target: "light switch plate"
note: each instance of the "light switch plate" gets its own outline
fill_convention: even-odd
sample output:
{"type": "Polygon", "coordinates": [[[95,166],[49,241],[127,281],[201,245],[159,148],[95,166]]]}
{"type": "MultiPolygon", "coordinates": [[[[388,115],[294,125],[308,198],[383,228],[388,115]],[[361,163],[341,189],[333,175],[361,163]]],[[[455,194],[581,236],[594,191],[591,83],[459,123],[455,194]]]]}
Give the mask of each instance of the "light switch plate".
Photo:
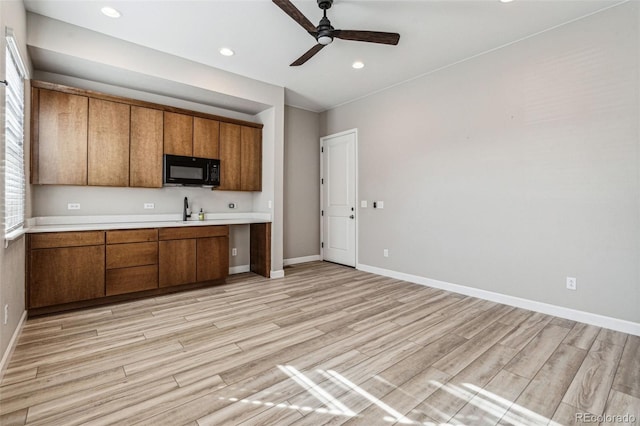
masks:
{"type": "Polygon", "coordinates": [[[367,208],[368,206],[367,200],[362,200],[361,203],[361,208],[367,208]]]}

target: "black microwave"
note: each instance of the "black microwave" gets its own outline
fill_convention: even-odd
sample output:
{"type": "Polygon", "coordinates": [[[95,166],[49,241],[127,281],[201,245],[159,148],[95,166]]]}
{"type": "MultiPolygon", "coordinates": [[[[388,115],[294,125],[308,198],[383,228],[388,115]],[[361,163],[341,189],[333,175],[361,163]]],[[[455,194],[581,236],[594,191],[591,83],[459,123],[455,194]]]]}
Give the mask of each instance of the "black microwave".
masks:
{"type": "Polygon", "coordinates": [[[163,182],[165,186],[176,185],[211,186],[216,187],[220,185],[220,160],[204,158],[181,156],[164,154],[163,182]]]}

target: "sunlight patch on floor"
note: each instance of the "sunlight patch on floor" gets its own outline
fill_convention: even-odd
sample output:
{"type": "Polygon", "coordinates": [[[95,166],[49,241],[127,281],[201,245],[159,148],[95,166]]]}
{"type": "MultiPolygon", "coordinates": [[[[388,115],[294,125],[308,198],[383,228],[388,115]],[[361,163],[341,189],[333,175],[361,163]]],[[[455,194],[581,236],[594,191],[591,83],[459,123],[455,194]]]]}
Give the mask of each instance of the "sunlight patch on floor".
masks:
{"type": "MultiPolygon", "coordinates": [[[[429,380],[430,384],[478,408],[487,414],[487,418],[474,415],[470,418],[454,417],[447,422],[438,423],[414,421],[380,399],[376,397],[341,374],[334,370],[324,370],[318,369],[317,372],[344,390],[357,395],[379,408],[385,413],[381,417],[374,420],[382,420],[389,423],[430,426],[465,425],[479,424],[483,420],[487,420],[493,424],[499,420],[503,423],[527,426],[533,426],[550,423],[550,419],[498,395],[471,383],[464,383],[460,386],[449,383],[444,383],[434,380],[429,380]]],[[[362,417],[326,390],[322,385],[315,382],[306,375],[291,365],[277,365],[278,369],[320,402],[324,406],[317,408],[289,404],[285,402],[278,403],[248,398],[222,397],[218,399],[247,404],[290,409],[305,413],[313,412],[335,416],[356,417],[362,417]]],[[[443,417],[448,417],[446,413],[441,411],[436,407],[429,407],[443,417]]]]}

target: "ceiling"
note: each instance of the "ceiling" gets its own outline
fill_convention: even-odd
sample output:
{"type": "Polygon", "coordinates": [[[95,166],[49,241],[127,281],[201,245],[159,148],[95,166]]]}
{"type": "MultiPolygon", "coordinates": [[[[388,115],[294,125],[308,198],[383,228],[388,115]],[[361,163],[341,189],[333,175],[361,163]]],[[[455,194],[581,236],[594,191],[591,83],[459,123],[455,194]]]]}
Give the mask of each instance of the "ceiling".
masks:
{"type": "MultiPolygon", "coordinates": [[[[270,0],[102,0],[23,0],[28,11],[92,30],[109,36],[285,88],[285,102],[289,105],[320,112],[565,23],[620,3],[620,0],[515,0],[507,4],[496,0],[388,1],[336,0],[328,15],[334,27],[340,29],[398,32],[401,36],[399,44],[394,46],[348,41],[337,39],[301,67],[289,67],[291,63],[315,44],[315,40],[270,0]],[[100,8],[107,4],[120,11],[122,15],[119,19],[109,18],[100,13],[100,8]],[[235,56],[225,57],[218,53],[222,46],[235,50],[235,56]],[[365,68],[358,70],[350,67],[355,60],[364,62],[365,68]]],[[[292,0],[293,4],[315,25],[323,15],[314,0],[292,0]]],[[[35,67],[44,71],[65,73],[54,64],[68,63],[68,57],[58,61],[32,58],[35,67]]]]}

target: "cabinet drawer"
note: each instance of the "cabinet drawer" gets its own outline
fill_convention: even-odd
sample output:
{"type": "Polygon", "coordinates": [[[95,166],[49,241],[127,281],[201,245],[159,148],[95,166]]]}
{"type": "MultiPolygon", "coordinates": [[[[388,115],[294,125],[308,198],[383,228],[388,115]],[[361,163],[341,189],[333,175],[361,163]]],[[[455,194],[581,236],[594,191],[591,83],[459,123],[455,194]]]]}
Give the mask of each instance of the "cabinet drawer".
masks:
{"type": "Polygon", "coordinates": [[[157,229],[134,229],[132,230],[124,230],[106,231],[106,240],[107,244],[115,244],[128,243],[143,242],[158,241],[158,233],[157,229]]]}
{"type": "Polygon", "coordinates": [[[223,236],[228,236],[228,225],[219,225],[217,226],[196,226],[190,227],[164,228],[159,228],[159,239],[162,240],[187,239],[223,236]]]}
{"type": "Polygon", "coordinates": [[[98,245],[102,245],[105,241],[105,235],[104,231],[85,231],[81,232],[64,232],[44,233],[30,234],[31,249],[53,248],[60,247],[72,247],[98,245]]]}
{"type": "Polygon", "coordinates": [[[106,295],[108,296],[158,288],[158,265],[148,265],[135,267],[107,270],[106,275],[106,295]]]}
{"type": "Polygon", "coordinates": [[[125,244],[107,245],[106,250],[106,268],[108,269],[157,264],[158,258],[158,242],[147,242],[145,243],[131,243],[125,244]]]}

